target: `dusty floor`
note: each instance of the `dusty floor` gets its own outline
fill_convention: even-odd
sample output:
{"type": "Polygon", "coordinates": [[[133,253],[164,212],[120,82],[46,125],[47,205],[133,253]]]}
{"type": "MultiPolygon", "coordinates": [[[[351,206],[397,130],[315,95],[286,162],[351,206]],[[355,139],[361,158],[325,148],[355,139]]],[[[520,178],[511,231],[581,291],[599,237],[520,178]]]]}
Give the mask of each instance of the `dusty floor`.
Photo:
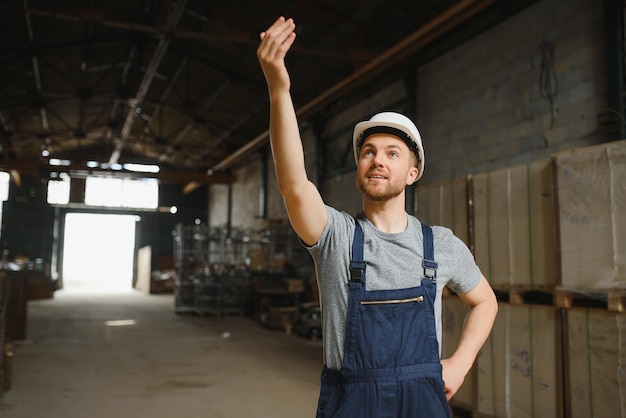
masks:
{"type": "Polygon", "coordinates": [[[321,343],[261,327],[249,318],[237,316],[221,318],[174,314],[172,295],[147,295],[136,291],[95,295],[82,292],[72,293],[60,291],[50,300],[30,301],[28,307],[27,340],[16,343],[12,367],[12,388],[0,398],[0,415],[4,418],[149,418],[175,418],[254,417],[293,418],[314,416],[319,387],[319,374],[321,363],[321,343]]]}

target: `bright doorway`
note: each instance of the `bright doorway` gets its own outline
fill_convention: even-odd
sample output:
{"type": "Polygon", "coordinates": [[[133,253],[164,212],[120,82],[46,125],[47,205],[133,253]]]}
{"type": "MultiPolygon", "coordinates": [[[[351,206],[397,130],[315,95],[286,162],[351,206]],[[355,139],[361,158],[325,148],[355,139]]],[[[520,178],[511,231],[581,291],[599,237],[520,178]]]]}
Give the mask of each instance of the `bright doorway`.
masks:
{"type": "Polygon", "coordinates": [[[63,286],[65,290],[108,291],[132,290],[133,267],[135,243],[135,228],[136,216],[132,215],[91,214],[83,213],[70,213],[66,215],[65,224],[63,259],[63,286]]]}

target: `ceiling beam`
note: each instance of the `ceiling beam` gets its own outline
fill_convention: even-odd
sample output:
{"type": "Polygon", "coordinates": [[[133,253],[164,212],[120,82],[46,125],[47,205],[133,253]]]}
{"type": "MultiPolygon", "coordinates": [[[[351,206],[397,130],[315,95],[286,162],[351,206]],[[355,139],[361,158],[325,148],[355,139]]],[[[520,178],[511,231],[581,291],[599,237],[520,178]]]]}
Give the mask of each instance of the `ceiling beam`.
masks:
{"type": "Polygon", "coordinates": [[[159,66],[169,46],[172,37],[166,33],[172,31],[176,28],[186,6],[186,0],[181,0],[176,3],[176,7],[167,26],[167,32],[160,35],[160,40],[145,73],[133,102],[129,109],[126,119],[121,131],[120,137],[114,141],[114,149],[109,160],[110,165],[118,162],[123,148],[138,114],[137,111],[142,103],[146,96],[159,66]]]}
{"type": "Polygon", "coordinates": [[[69,173],[72,178],[76,178],[99,175],[109,175],[118,177],[139,178],[155,178],[162,183],[184,184],[189,183],[193,183],[199,186],[203,185],[218,184],[232,184],[237,179],[232,174],[226,173],[214,173],[210,174],[203,172],[197,172],[163,169],[156,173],[140,173],[127,170],[115,170],[99,168],[90,168],[85,164],[74,163],[68,166],[53,166],[41,161],[0,161],[0,170],[10,172],[14,171],[23,175],[48,176],[50,172],[64,173],[69,173]]]}
{"type": "Polygon", "coordinates": [[[27,0],[23,0],[25,12],[25,18],[28,35],[28,39],[32,50],[32,61],[33,77],[35,82],[35,86],[37,94],[36,103],[32,104],[39,108],[41,123],[42,134],[47,138],[49,137],[49,124],[46,106],[42,98],[42,90],[43,90],[40,72],[39,58],[36,52],[34,34],[32,23],[28,9],[28,4],[27,0]]]}

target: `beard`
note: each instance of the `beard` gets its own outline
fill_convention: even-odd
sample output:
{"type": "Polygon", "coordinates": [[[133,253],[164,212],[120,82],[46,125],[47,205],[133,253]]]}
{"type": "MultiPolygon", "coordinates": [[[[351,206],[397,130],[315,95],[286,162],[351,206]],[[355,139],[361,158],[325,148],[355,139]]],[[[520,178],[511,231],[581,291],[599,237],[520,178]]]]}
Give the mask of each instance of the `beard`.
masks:
{"type": "Polygon", "coordinates": [[[373,201],[387,201],[399,196],[405,189],[405,184],[400,184],[396,182],[388,182],[384,185],[370,185],[367,178],[357,178],[357,186],[363,195],[373,201]]]}

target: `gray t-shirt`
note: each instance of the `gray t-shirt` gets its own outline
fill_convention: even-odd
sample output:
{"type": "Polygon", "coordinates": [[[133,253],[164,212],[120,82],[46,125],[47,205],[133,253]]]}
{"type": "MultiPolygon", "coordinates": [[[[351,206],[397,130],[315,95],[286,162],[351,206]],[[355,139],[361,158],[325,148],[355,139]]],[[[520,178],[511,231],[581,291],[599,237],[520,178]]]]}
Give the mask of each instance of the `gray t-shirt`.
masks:
{"type": "MultiPolygon", "coordinates": [[[[328,222],[318,242],[311,247],[307,247],[315,263],[320,295],[323,326],[323,347],[324,364],[330,368],[342,370],[348,301],[348,288],[350,256],[355,226],[355,217],[327,206],[328,222]]],[[[409,222],[406,230],[395,234],[383,233],[360,213],[356,218],[364,230],[364,260],[367,264],[366,290],[398,289],[418,286],[423,275],[422,263],[423,251],[421,224],[417,218],[409,215],[409,222]]],[[[435,262],[438,262],[437,281],[437,296],[435,304],[435,313],[438,342],[441,348],[441,293],[445,285],[455,292],[464,293],[473,289],[481,280],[481,273],[466,245],[447,228],[433,226],[435,262]]]]}

